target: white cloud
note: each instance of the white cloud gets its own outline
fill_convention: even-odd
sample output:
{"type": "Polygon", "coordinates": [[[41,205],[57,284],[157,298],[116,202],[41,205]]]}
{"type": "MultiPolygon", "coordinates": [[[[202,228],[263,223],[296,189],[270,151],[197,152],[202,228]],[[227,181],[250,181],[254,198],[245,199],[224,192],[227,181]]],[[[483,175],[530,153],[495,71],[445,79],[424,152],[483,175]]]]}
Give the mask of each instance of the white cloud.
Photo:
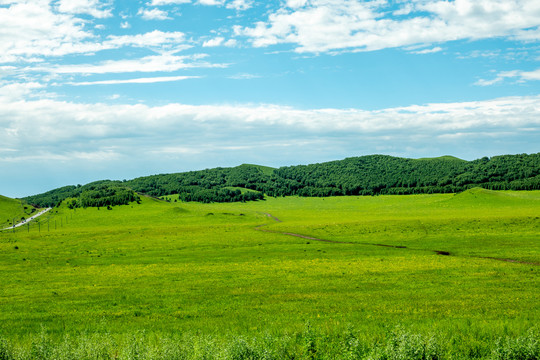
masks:
{"type": "Polygon", "coordinates": [[[219,6],[224,4],[225,2],[225,0],[198,0],[198,3],[203,5],[214,6],[218,5],[219,6]]]}
{"type": "Polygon", "coordinates": [[[393,11],[393,15],[398,16],[407,15],[414,11],[414,9],[413,4],[409,3],[405,3],[402,7],[397,10],[393,11]]]}
{"type": "Polygon", "coordinates": [[[155,29],[154,31],[142,34],[117,36],[113,35],[109,36],[106,41],[103,42],[103,47],[107,49],[112,48],[120,48],[125,46],[142,47],[140,48],[149,47],[158,47],[161,49],[169,49],[174,47],[178,50],[178,45],[182,44],[185,46],[182,50],[191,46],[183,44],[185,41],[185,34],[181,32],[163,32],[155,29]]]}
{"type": "Polygon", "coordinates": [[[253,3],[253,0],[234,0],[228,3],[227,2],[226,8],[242,11],[246,10],[252,7],[253,3]]]}
{"type": "MultiPolygon", "coordinates": [[[[143,34],[119,36],[110,35],[107,39],[103,41],[91,32],[85,30],[85,22],[70,14],[54,13],[48,5],[48,0],[36,0],[32,2],[23,2],[14,4],[7,8],[0,7],[0,59],[0,63],[24,61],[29,62],[35,62],[51,56],[58,57],[74,54],[92,54],[99,51],[127,46],[146,47],[160,47],[164,49],[171,49],[176,46],[176,52],[191,47],[185,44],[185,35],[180,32],[165,32],[157,30],[143,34]]],[[[122,28],[130,27],[128,22],[120,24],[122,28]]]]}
{"type": "Polygon", "coordinates": [[[179,81],[183,80],[201,78],[198,76],[171,76],[169,77],[150,77],[146,78],[126,79],[106,80],[98,81],[80,82],[76,82],[68,83],[68,85],[80,86],[95,85],[105,85],[128,84],[144,84],[155,83],[168,82],[179,81]]]}
{"type": "Polygon", "coordinates": [[[55,74],[82,74],[86,75],[93,74],[121,73],[142,72],[173,72],[181,69],[194,68],[226,67],[226,65],[220,64],[214,64],[201,60],[208,56],[205,54],[198,54],[186,56],[181,56],[169,54],[163,54],[159,55],[149,56],[137,59],[123,60],[110,60],[95,64],[63,65],[59,65],[52,67],[44,67],[42,68],[36,67],[36,70],[49,72],[55,74]]]}
{"type": "MultiPolygon", "coordinates": [[[[224,0],[199,0],[195,2],[202,5],[213,6],[221,6],[225,5],[227,9],[244,10],[251,8],[253,4],[253,0],[234,0],[227,2],[224,0]]],[[[160,6],[173,5],[186,4],[191,3],[191,0],[153,0],[146,5],[150,6],[160,6]]]]}
{"type": "Polygon", "coordinates": [[[36,90],[44,89],[44,85],[36,82],[16,83],[4,83],[0,82],[0,98],[6,101],[13,100],[13,101],[31,97],[36,94],[36,90]]]}
{"type": "Polygon", "coordinates": [[[202,46],[205,47],[215,47],[219,46],[223,44],[225,39],[222,37],[218,37],[211,39],[204,42],[202,46]]]}
{"type": "Polygon", "coordinates": [[[142,9],[139,9],[138,13],[143,19],[148,20],[170,20],[173,19],[167,15],[169,14],[165,11],[157,9],[146,9],[140,8],[142,9]]]}
{"type": "Polygon", "coordinates": [[[200,146],[200,139],[212,139],[212,146],[230,145],[231,139],[236,139],[236,146],[247,146],[253,135],[259,141],[284,143],[315,139],[328,139],[338,136],[343,144],[350,142],[350,146],[360,141],[406,141],[407,137],[423,138],[426,146],[436,138],[462,133],[476,134],[477,139],[482,140],[487,132],[504,138],[508,133],[534,136],[530,129],[540,130],[540,96],[499,98],[494,100],[459,103],[437,103],[368,111],[360,109],[319,109],[303,110],[273,105],[189,105],[174,103],[163,106],[87,104],[57,101],[52,99],[28,100],[28,87],[15,92],[13,86],[0,88],[0,130],[3,134],[3,147],[25,151],[32,151],[40,147],[51,153],[63,152],[65,148],[83,152],[97,145],[96,151],[103,151],[103,144],[110,144],[111,139],[125,139],[118,142],[121,152],[128,153],[141,151],[146,146],[154,150],[170,146],[179,146],[196,147],[200,146]],[[238,139],[248,139],[246,143],[238,142],[238,139]],[[519,129],[528,129],[526,133],[519,129]]]}
{"type": "Polygon", "coordinates": [[[484,86],[488,86],[503,82],[506,79],[515,79],[519,82],[534,81],[540,81],[540,68],[532,71],[526,71],[516,70],[499,72],[495,78],[489,80],[485,79],[481,79],[476,82],[475,85],[484,86]]]}
{"type": "Polygon", "coordinates": [[[152,0],[151,3],[147,4],[150,6],[159,6],[177,4],[183,4],[192,2],[189,0],[152,0]]]}
{"type": "Polygon", "coordinates": [[[78,162],[83,161],[87,163],[90,162],[102,162],[106,161],[119,160],[119,155],[112,150],[100,151],[94,151],[90,150],[86,151],[67,151],[61,154],[44,151],[32,154],[15,154],[8,156],[0,157],[0,162],[8,163],[33,162],[78,162]]]}
{"type": "Polygon", "coordinates": [[[253,0],[234,0],[230,1],[224,0],[197,0],[197,4],[208,6],[224,6],[228,9],[232,9],[240,11],[246,10],[252,7],[253,3],[253,0]]]}
{"type": "MultiPolygon", "coordinates": [[[[154,31],[142,34],[117,36],[111,35],[104,41],[100,43],[99,42],[79,44],[76,49],[77,52],[88,53],[125,47],[132,47],[156,49],[162,52],[168,51],[173,53],[190,48],[192,46],[185,43],[185,34],[180,32],[163,32],[155,29],[154,31]]],[[[182,60],[187,58],[172,55],[162,54],[163,55],[149,56],[141,59],[131,60],[106,61],[98,64],[66,65],[62,66],[34,66],[30,69],[25,70],[51,72],[59,74],[64,73],[106,73],[106,69],[110,69],[121,66],[126,66],[127,72],[131,71],[135,67],[141,68],[147,66],[149,70],[139,70],[142,71],[166,71],[164,70],[153,70],[161,67],[157,64],[161,61],[164,68],[170,67],[173,63],[179,65],[182,60]],[[87,69],[84,71],[80,71],[75,69],[87,69]],[[140,66],[136,66],[137,62],[140,66]]],[[[62,47],[58,50],[66,53],[70,53],[70,49],[65,49],[62,47]]],[[[191,59],[199,60],[203,55],[196,55],[191,59]]],[[[63,46],[70,46],[66,44],[63,46]]]]}
{"type": "Polygon", "coordinates": [[[290,8],[299,8],[304,6],[307,4],[308,0],[287,0],[286,2],[286,6],[290,8]]]}
{"type": "Polygon", "coordinates": [[[536,28],[522,30],[517,32],[514,37],[519,40],[528,41],[539,41],[540,39],[540,27],[536,27],[536,28]]]}
{"type": "Polygon", "coordinates": [[[0,80],[3,76],[4,77],[11,75],[15,73],[17,68],[13,66],[0,66],[0,80]]]}
{"type": "Polygon", "coordinates": [[[110,7],[111,5],[109,0],[101,4],[99,0],[60,0],[57,6],[58,11],[65,13],[74,14],[87,14],[97,18],[104,18],[112,16],[110,7]]]}
{"type": "Polygon", "coordinates": [[[443,50],[441,47],[435,47],[433,48],[425,49],[421,50],[411,51],[412,53],[417,54],[428,54],[435,53],[439,52],[443,50]]]}
{"type": "Polygon", "coordinates": [[[120,27],[123,29],[127,29],[131,27],[130,23],[127,21],[123,22],[121,22],[120,27]]]}
{"type": "Polygon", "coordinates": [[[235,39],[231,39],[225,40],[225,38],[221,36],[217,36],[213,38],[205,41],[204,41],[202,45],[204,47],[216,47],[220,46],[231,47],[236,47],[238,44],[236,40],[235,39]]]}
{"type": "Polygon", "coordinates": [[[536,81],[540,80],[540,69],[537,69],[533,71],[519,71],[517,76],[523,81],[536,81]]]}
{"type": "MultiPolygon", "coordinates": [[[[43,184],[49,179],[50,188],[80,181],[72,174],[82,174],[90,169],[88,181],[116,176],[120,178],[140,176],[149,173],[180,171],[179,165],[188,170],[208,167],[236,165],[243,162],[283,165],[327,160],[382,151],[400,156],[432,156],[436,154],[451,154],[467,158],[494,154],[532,152],[538,151],[536,139],[540,136],[540,96],[499,98],[494,100],[459,103],[441,103],[366,111],[361,109],[312,109],[304,110],[268,104],[250,105],[189,105],[176,103],[160,106],[133,104],[78,103],[40,97],[41,86],[12,85],[0,87],[0,131],[3,149],[10,149],[0,153],[0,164],[8,171],[19,169],[17,162],[22,160],[35,172],[36,166],[44,169],[43,184]],[[52,181],[52,175],[63,171],[67,166],[72,177],[63,177],[61,185],[52,181]]],[[[19,192],[30,192],[27,187],[19,192]]],[[[5,183],[7,189],[14,186],[5,183]]]]}
{"type": "Polygon", "coordinates": [[[533,0],[517,0],[513,1],[499,0],[413,1],[406,3],[397,13],[409,15],[403,18],[389,17],[388,1],[332,0],[289,0],[285,5],[270,14],[267,20],[256,23],[253,27],[235,27],[236,34],[250,37],[254,46],[259,47],[285,43],[293,44],[296,52],[327,52],[347,50],[352,51],[372,51],[386,48],[410,46],[416,44],[430,44],[463,39],[479,39],[505,37],[526,40],[537,37],[540,24],[540,2],[533,0]]]}
{"type": "Polygon", "coordinates": [[[237,40],[233,39],[230,39],[226,41],[223,45],[227,47],[236,47],[238,45],[237,40]]]}
{"type": "Polygon", "coordinates": [[[261,76],[253,74],[245,73],[242,73],[234,75],[228,77],[231,79],[242,80],[247,80],[251,79],[260,78],[261,76]]]}
{"type": "Polygon", "coordinates": [[[85,51],[86,41],[94,38],[93,34],[85,30],[83,22],[70,14],[58,13],[53,13],[47,0],[34,0],[36,1],[15,3],[8,7],[0,7],[0,56],[0,62],[13,62],[39,56],[60,56],[85,51]]]}

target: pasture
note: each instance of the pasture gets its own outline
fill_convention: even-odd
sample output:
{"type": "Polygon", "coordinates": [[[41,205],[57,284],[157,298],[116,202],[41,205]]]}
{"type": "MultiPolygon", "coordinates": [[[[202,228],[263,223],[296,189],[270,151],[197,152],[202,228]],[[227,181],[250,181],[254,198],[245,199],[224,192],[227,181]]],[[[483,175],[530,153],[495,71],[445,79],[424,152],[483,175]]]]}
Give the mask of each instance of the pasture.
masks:
{"type": "Polygon", "coordinates": [[[23,218],[28,218],[36,212],[33,206],[23,204],[22,202],[18,200],[5,197],[0,195],[0,229],[3,229],[7,227],[12,226],[14,219],[16,223],[23,218]]]}
{"type": "Polygon", "coordinates": [[[109,349],[125,348],[133,336],[139,336],[148,349],[164,340],[193,338],[223,344],[231,339],[274,339],[296,357],[324,358],[323,342],[345,341],[349,335],[368,350],[385,345],[397,334],[415,334],[424,339],[438,338],[440,351],[446,358],[490,358],[502,339],[526,338],[533,343],[540,318],[540,192],[501,192],[473,189],[460,194],[314,198],[269,198],[259,202],[220,204],[183,203],[143,198],[142,203],[106,208],[69,209],[65,206],[53,210],[40,224],[0,234],[0,335],[12,349],[30,349],[39,335],[60,344],[67,334],[72,339],[116,339],[109,349]],[[319,350],[310,352],[306,339],[312,336],[319,350]]]}

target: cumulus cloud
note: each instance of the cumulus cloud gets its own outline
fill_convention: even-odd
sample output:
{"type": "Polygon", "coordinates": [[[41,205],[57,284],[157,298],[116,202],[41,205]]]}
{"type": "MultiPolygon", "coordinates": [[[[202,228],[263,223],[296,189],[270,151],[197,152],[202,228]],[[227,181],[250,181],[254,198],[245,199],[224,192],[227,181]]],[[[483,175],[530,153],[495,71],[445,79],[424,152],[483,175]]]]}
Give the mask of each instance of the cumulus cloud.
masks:
{"type": "Polygon", "coordinates": [[[292,44],[297,52],[329,52],[342,50],[355,51],[368,51],[419,44],[431,44],[463,39],[473,40],[500,37],[506,37],[521,40],[529,40],[538,36],[540,23],[540,3],[535,0],[520,0],[512,1],[500,0],[412,1],[402,2],[399,10],[390,12],[390,4],[384,1],[334,0],[289,0],[283,6],[269,14],[266,21],[261,21],[250,27],[235,26],[236,33],[250,38],[254,46],[261,47],[285,43],[292,44]],[[395,15],[407,15],[403,17],[395,17],[395,15]]]}
{"type": "Polygon", "coordinates": [[[155,30],[153,31],[142,34],[118,36],[112,35],[108,36],[107,40],[103,42],[102,47],[106,49],[120,48],[125,46],[142,47],[140,48],[147,47],[149,48],[154,47],[158,47],[161,49],[169,49],[177,46],[185,42],[185,34],[181,32],[163,32],[159,30],[155,30]]]}
{"type": "Polygon", "coordinates": [[[39,56],[59,56],[76,53],[85,52],[88,45],[84,42],[91,39],[95,36],[84,29],[84,25],[82,21],[71,14],[53,12],[47,0],[36,0],[31,2],[16,2],[7,7],[0,7],[0,24],[0,62],[13,62],[39,56]]]}
{"type": "Polygon", "coordinates": [[[204,41],[202,45],[204,47],[216,47],[218,46],[233,47],[237,46],[237,41],[234,39],[225,40],[225,38],[221,36],[217,36],[217,37],[204,41]]]}
{"type": "Polygon", "coordinates": [[[98,0],[60,0],[57,6],[59,11],[64,13],[75,14],[85,14],[90,15],[96,18],[106,18],[112,16],[111,11],[111,6],[110,1],[105,2],[101,2],[98,0]]]}
{"type": "Polygon", "coordinates": [[[116,152],[122,156],[152,149],[155,153],[176,146],[195,149],[201,147],[201,139],[212,139],[207,142],[216,148],[233,145],[250,147],[255,152],[260,143],[293,145],[298,142],[322,140],[330,142],[337,138],[342,145],[352,147],[363,141],[382,144],[397,142],[403,147],[409,145],[438,146],[437,139],[451,139],[464,133],[481,141],[488,132],[491,137],[507,138],[509,133],[518,136],[536,136],[540,128],[540,96],[499,98],[494,100],[459,103],[439,103],[392,108],[370,111],[359,109],[318,109],[304,110],[274,105],[190,105],[174,103],[163,106],[131,105],[84,104],[47,99],[26,100],[31,89],[24,87],[15,92],[12,86],[0,88],[0,130],[5,148],[14,149],[21,153],[40,151],[63,154],[68,149],[84,152],[94,151],[110,151],[105,148],[112,142],[117,145],[116,152]]]}
{"type": "Polygon", "coordinates": [[[234,39],[230,39],[224,42],[226,43],[222,44],[227,47],[236,47],[238,44],[237,40],[234,39]]]}
{"type": "Polygon", "coordinates": [[[138,13],[143,19],[148,20],[170,20],[173,19],[167,15],[169,14],[165,11],[157,9],[146,9],[140,8],[142,9],[139,9],[138,13]]]}
{"type": "MultiPolygon", "coordinates": [[[[70,13],[58,13],[53,11],[49,4],[48,0],[36,0],[31,2],[19,2],[12,4],[9,8],[0,7],[0,63],[17,62],[21,61],[34,62],[47,57],[59,57],[76,54],[92,54],[99,51],[119,48],[124,46],[145,47],[159,47],[167,50],[186,41],[182,32],[165,32],[157,30],[142,34],[117,36],[111,35],[103,40],[85,29],[85,23],[70,13]]],[[[161,19],[164,13],[157,9],[142,13],[149,19],[161,19]]],[[[81,11],[82,2],[74,2],[72,11],[81,11]]],[[[129,28],[129,23],[121,23],[121,28],[129,28]]],[[[190,47],[183,44],[177,51],[190,47]]],[[[96,2],[86,2],[92,4],[96,2]]]]}
{"type": "Polygon", "coordinates": [[[225,40],[223,37],[216,37],[214,38],[203,42],[203,47],[214,47],[219,46],[223,44],[225,40]]]}
{"type": "Polygon", "coordinates": [[[69,173],[49,188],[64,185],[69,181],[83,182],[79,178],[70,181],[74,175],[89,171],[87,181],[114,177],[125,178],[160,172],[168,172],[217,166],[232,166],[244,162],[281,166],[283,162],[296,163],[331,160],[349,156],[381,152],[402,156],[432,156],[436,154],[451,154],[468,158],[493,154],[537,151],[536,140],[540,134],[540,96],[499,98],[494,100],[459,103],[438,103],[374,110],[325,108],[321,109],[300,109],[270,104],[220,105],[191,105],[176,103],[160,106],[130,104],[79,103],[42,97],[39,92],[43,90],[39,84],[0,85],[0,135],[2,139],[0,162],[4,169],[20,170],[19,162],[24,160],[34,170],[40,166],[46,168],[48,174],[57,174],[69,168],[69,173]]]}

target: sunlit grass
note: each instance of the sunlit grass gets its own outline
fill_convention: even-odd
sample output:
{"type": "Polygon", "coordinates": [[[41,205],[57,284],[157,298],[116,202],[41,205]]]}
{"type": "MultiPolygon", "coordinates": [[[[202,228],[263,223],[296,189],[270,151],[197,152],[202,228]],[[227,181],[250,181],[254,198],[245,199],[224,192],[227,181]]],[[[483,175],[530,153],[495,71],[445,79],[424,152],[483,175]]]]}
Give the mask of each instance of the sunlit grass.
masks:
{"type": "Polygon", "coordinates": [[[351,325],[367,344],[383,338],[398,325],[419,334],[437,333],[444,337],[460,339],[469,346],[479,339],[493,345],[499,336],[522,336],[539,322],[540,304],[538,266],[540,259],[538,236],[540,232],[540,192],[501,193],[474,190],[460,195],[440,195],[317,198],[270,198],[261,202],[226,204],[170,203],[143,197],[142,203],[112,208],[56,209],[40,225],[0,234],[0,334],[11,339],[39,333],[42,328],[55,335],[106,332],[120,335],[142,330],[157,334],[190,333],[226,337],[232,334],[254,336],[269,332],[278,336],[303,332],[308,321],[320,333],[339,333],[351,325]],[[343,243],[322,242],[283,234],[292,233],[343,243]],[[436,250],[449,252],[451,256],[437,255],[436,250]],[[274,221],[267,213],[279,218],[283,222],[274,221]],[[520,261],[513,263],[490,258],[520,261]]]}

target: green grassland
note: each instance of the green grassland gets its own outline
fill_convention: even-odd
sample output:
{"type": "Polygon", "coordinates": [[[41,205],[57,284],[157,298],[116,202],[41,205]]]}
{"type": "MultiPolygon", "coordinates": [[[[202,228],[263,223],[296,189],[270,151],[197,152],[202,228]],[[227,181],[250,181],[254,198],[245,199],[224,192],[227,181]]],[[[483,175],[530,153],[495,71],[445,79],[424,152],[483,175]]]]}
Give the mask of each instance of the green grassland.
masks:
{"type": "MultiPolygon", "coordinates": [[[[145,197],[138,203],[111,208],[56,208],[30,227],[0,234],[0,339],[31,349],[43,333],[61,344],[67,333],[73,339],[93,339],[94,347],[106,342],[109,355],[135,338],[147,348],[180,337],[191,344],[191,353],[202,354],[201,346],[217,346],[216,354],[230,354],[239,348],[254,350],[267,339],[274,339],[267,349],[281,349],[295,358],[341,358],[352,338],[370,357],[352,356],[347,358],[417,358],[375,355],[374,349],[400,346],[404,337],[426,350],[432,339],[438,339],[440,358],[496,358],[492,349],[503,346],[499,339],[529,339],[528,347],[539,347],[535,332],[540,321],[540,191],[502,192],[474,189],[458,194],[314,198],[285,197],[245,203],[206,204],[174,202],[175,195],[166,196],[171,202],[145,197]],[[224,351],[221,344],[232,336],[236,339],[224,351]],[[324,348],[325,343],[340,342],[333,351],[324,348]]],[[[273,357],[233,356],[227,358],[285,358],[284,352],[273,357]]]]}
{"type": "Polygon", "coordinates": [[[36,210],[33,206],[24,204],[19,200],[13,199],[6,197],[0,195],[0,229],[2,229],[13,225],[14,219],[16,224],[18,222],[23,218],[27,218],[31,216],[36,210]]]}

